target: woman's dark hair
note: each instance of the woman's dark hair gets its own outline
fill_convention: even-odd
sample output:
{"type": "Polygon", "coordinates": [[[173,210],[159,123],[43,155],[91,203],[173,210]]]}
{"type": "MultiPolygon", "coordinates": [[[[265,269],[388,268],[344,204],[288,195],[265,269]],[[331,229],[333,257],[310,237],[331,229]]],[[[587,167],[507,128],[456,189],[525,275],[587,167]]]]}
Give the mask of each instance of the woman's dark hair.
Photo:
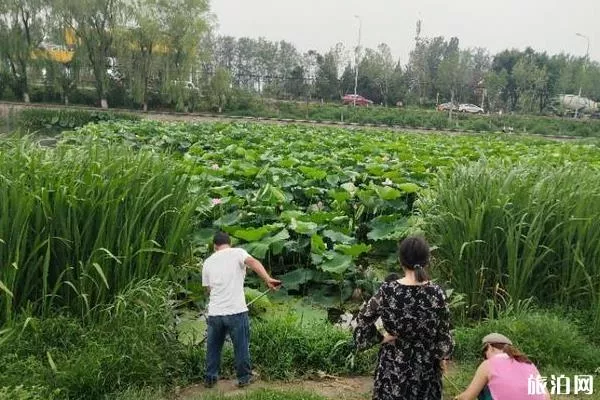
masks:
{"type": "Polygon", "coordinates": [[[215,234],[213,240],[214,245],[217,246],[226,245],[224,244],[230,245],[231,243],[230,237],[227,233],[220,231],[215,234]]]}
{"type": "Polygon", "coordinates": [[[510,358],[522,363],[532,364],[532,361],[522,352],[512,345],[501,343],[487,343],[483,346],[482,353],[485,359],[485,355],[488,345],[502,351],[507,354],[510,358]]]}
{"type": "Polygon", "coordinates": [[[418,282],[423,282],[429,280],[429,277],[425,269],[428,265],[429,262],[430,250],[428,242],[422,237],[414,236],[416,237],[409,237],[405,239],[399,244],[398,251],[399,260],[403,267],[415,271],[415,277],[418,282]]]}

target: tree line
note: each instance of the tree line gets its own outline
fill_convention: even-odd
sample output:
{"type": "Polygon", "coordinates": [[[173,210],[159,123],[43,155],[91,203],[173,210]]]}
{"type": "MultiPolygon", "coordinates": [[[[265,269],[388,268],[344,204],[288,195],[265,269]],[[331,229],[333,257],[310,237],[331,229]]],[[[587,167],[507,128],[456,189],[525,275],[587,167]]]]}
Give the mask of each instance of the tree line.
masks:
{"type": "Polygon", "coordinates": [[[150,107],[173,107],[184,110],[207,108],[222,110],[234,99],[249,94],[288,100],[318,100],[339,102],[343,95],[354,92],[356,68],[358,67],[357,92],[377,104],[394,105],[398,103],[428,106],[449,101],[475,103],[491,111],[514,111],[526,113],[540,113],[549,108],[557,94],[581,94],[594,100],[600,100],[600,64],[585,57],[564,54],[552,55],[529,48],[522,50],[510,49],[494,54],[483,48],[462,48],[458,38],[424,37],[418,21],[414,45],[406,64],[394,58],[389,46],[383,43],[374,48],[347,48],[340,42],[324,53],[314,50],[302,51],[289,42],[215,35],[209,0],[7,0],[0,4],[0,93],[28,102],[34,90],[40,98],[80,102],[92,101],[101,106],[126,104],[146,109],[150,107]],[[82,99],[80,94],[86,91],[91,99],[82,99]]]}

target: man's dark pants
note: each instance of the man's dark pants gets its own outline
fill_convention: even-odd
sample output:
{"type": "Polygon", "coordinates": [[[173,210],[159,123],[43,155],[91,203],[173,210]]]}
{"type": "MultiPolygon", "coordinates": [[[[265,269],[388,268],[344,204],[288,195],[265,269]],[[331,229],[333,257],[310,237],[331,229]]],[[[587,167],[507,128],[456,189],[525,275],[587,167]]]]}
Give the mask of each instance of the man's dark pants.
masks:
{"type": "Polygon", "coordinates": [[[238,314],[219,316],[209,316],[207,323],[208,327],[207,338],[207,366],[205,380],[208,383],[213,383],[217,381],[220,367],[222,349],[227,334],[229,334],[233,344],[234,351],[236,372],[239,383],[248,383],[251,377],[251,365],[249,349],[249,341],[250,337],[249,320],[248,312],[243,312],[238,314]]]}

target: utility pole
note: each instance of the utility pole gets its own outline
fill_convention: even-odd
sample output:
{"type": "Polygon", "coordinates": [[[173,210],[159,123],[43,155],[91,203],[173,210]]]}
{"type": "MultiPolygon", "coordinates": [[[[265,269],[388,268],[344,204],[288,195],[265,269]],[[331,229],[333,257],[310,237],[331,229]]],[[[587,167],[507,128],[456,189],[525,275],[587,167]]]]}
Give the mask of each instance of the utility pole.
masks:
{"type": "Polygon", "coordinates": [[[362,20],[360,16],[356,15],[355,14],[355,18],[358,18],[359,22],[358,39],[358,43],[356,51],[355,73],[354,95],[353,104],[354,108],[356,105],[357,90],[358,74],[358,70],[359,58],[361,39],[362,24],[362,20]]]}
{"type": "MultiPolygon", "coordinates": [[[[587,70],[587,64],[589,56],[590,41],[588,37],[580,33],[576,33],[576,36],[582,37],[582,38],[586,39],[587,43],[586,56],[584,63],[584,75],[586,74],[587,70]]],[[[580,85],[578,99],[579,100],[581,99],[582,89],[582,83],[580,83],[580,85]]],[[[578,113],[579,109],[577,108],[575,112],[575,118],[578,118],[578,113]]]]}

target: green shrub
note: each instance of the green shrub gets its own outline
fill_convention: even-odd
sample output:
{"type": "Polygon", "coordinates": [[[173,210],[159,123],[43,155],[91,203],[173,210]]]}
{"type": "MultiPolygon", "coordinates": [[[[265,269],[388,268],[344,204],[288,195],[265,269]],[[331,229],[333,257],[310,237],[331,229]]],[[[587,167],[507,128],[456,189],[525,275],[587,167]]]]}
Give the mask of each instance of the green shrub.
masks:
{"type": "Polygon", "coordinates": [[[41,131],[50,133],[68,129],[72,129],[83,126],[89,123],[95,123],[100,121],[119,120],[140,120],[139,116],[128,113],[108,111],[72,110],[65,109],[28,108],[21,111],[18,116],[18,126],[26,132],[30,132],[41,131]]]}
{"type": "Polygon", "coordinates": [[[473,327],[463,327],[455,329],[453,333],[455,338],[456,344],[455,358],[461,362],[468,362],[481,361],[481,339],[486,335],[492,332],[498,332],[504,334],[512,340],[513,344],[527,355],[541,368],[550,366],[565,370],[576,370],[591,373],[600,365],[600,348],[588,341],[580,332],[576,325],[563,319],[552,313],[544,312],[534,312],[516,317],[506,317],[486,321],[473,327]]]}
{"type": "MultiPolygon", "coordinates": [[[[374,368],[378,349],[374,348],[360,353],[355,353],[350,332],[338,328],[324,321],[318,322],[302,323],[299,316],[291,313],[283,316],[266,314],[265,318],[251,319],[251,337],[250,350],[253,368],[260,375],[261,379],[272,380],[301,378],[318,371],[336,375],[355,374],[371,374],[374,368]]],[[[184,375],[193,380],[203,378],[205,364],[205,344],[201,347],[190,345],[185,353],[183,363],[184,375]]],[[[231,344],[227,341],[224,348],[221,376],[235,378],[234,357],[231,344]]]]}
{"type": "Polygon", "coordinates": [[[262,293],[258,290],[250,288],[245,288],[245,298],[246,304],[252,303],[249,307],[249,313],[252,317],[263,313],[269,310],[272,306],[271,302],[269,301],[268,297],[264,296],[261,297],[262,293]]]}
{"type": "Polygon", "coordinates": [[[176,339],[173,329],[173,317],[167,289],[161,281],[157,279],[137,283],[124,290],[113,304],[103,310],[103,321],[85,326],[81,320],[63,317],[48,318],[44,320],[22,317],[20,323],[13,324],[10,336],[0,343],[0,387],[15,387],[20,384],[26,387],[40,386],[47,389],[39,390],[46,395],[53,393],[59,398],[94,399],[132,387],[139,388],[145,386],[170,386],[178,379],[183,368],[183,345],[176,339]]]}
{"type": "Polygon", "coordinates": [[[374,351],[367,351],[356,354],[353,360],[353,346],[350,333],[335,327],[326,322],[302,323],[297,315],[291,315],[280,317],[272,317],[254,322],[252,328],[251,352],[255,364],[263,377],[270,379],[285,379],[302,376],[312,372],[321,371],[332,374],[367,374],[373,370],[375,357],[374,351]]]}
{"type": "Polygon", "coordinates": [[[420,208],[426,223],[425,229],[437,247],[436,257],[440,262],[438,270],[442,279],[458,292],[466,294],[474,316],[485,312],[487,299],[496,298],[499,291],[506,291],[513,300],[522,300],[533,296],[542,305],[568,304],[585,309],[599,310],[595,317],[596,327],[600,326],[600,268],[597,261],[600,257],[600,227],[595,221],[600,220],[600,176],[595,162],[567,163],[561,161],[564,153],[551,151],[541,160],[530,159],[517,164],[490,162],[456,166],[453,170],[440,173],[434,187],[421,198],[420,208]]]}
{"type": "Polygon", "coordinates": [[[56,393],[51,393],[45,388],[39,386],[25,387],[22,385],[14,387],[0,387],[0,400],[53,400],[57,398],[56,393]]]}
{"type": "Polygon", "coordinates": [[[182,169],[163,156],[154,155],[148,152],[131,152],[124,147],[93,145],[74,148],[63,146],[51,150],[38,148],[27,142],[4,143],[0,147],[0,171],[0,209],[4,217],[0,219],[0,265],[9,267],[0,269],[0,322],[10,319],[16,312],[30,305],[35,315],[48,315],[53,310],[64,307],[82,317],[93,316],[100,305],[110,303],[116,294],[132,282],[154,276],[168,277],[173,271],[173,266],[189,261],[186,240],[191,231],[198,201],[188,192],[189,178],[182,169]]]}

